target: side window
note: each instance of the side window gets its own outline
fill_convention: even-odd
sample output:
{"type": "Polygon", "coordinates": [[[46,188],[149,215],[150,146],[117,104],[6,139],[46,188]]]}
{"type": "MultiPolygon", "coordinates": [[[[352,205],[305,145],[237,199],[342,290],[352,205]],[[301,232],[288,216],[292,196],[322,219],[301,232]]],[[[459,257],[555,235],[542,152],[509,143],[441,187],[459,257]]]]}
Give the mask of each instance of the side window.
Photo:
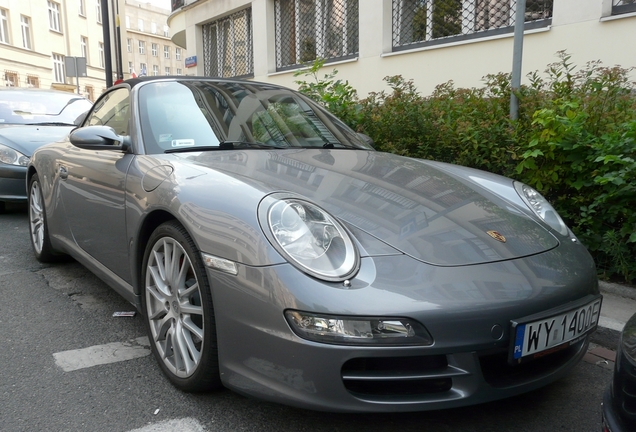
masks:
{"type": "Polygon", "coordinates": [[[128,135],[128,129],[130,114],[130,101],[128,89],[121,88],[112,91],[99,100],[89,115],[85,125],[103,125],[112,127],[118,135],[128,135]]]}

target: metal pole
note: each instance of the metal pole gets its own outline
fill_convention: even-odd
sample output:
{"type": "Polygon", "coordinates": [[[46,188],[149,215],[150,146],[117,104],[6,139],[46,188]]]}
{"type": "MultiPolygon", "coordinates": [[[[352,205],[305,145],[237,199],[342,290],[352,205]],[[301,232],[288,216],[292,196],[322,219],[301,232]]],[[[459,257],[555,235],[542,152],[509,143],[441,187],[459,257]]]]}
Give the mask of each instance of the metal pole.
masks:
{"type": "Polygon", "coordinates": [[[518,119],[518,100],[514,92],[520,88],[521,82],[522,60],[524,30],[525,18],[526,0],[517,0],[516,5],[513,53],[513,59],[511,83],[510,116],[512,120],[518,119]]]}
{"type": "Polygon", "coordinates": [[[113,0],[113,13],[115,17],[115,58],[117,74],[117,79],[123,79],[123,70],[122,59],[121,40],[120,23],[119,6],[119,0],[113,0]]]}
{"type": "Polygon", "coordinates": [[[110,29],[108,7],[108,0],[102,0],[101,3],[102,25],[103,30],[104,48],[105,74],[106,84],[107,88],[113,86],[111,51],[110,29]]]}
{"type": "Polygon", "coordinates": [[[76,85],[77,89],[77,94],[80,95],[79,76],[78,65],[77,61],[78,57],[73,57],[75,66],[76,85]]]}

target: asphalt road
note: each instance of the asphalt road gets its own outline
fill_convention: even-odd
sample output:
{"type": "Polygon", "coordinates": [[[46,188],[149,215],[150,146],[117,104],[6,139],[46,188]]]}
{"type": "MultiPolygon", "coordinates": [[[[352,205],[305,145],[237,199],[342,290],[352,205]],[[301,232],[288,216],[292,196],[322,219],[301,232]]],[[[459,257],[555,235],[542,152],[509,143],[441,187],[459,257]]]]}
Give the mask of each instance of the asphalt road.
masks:
{"type": "Polygon", "coordinates": [[[611,363],[587,361],[581,363],[571,375],[550,386],[522,396],[478,406],[424,413],[347,415],[307,411],[248,399],[227,390],[202,395],[184,394],[168,384],[151,355],[66,372],[56,362],[54,354],[116,342],[125,343],[146,334],[141,317],[115,318],[112,312],[133,310],[131,306],[76,262],[48,265],[39,264],[32,255],[28,235],[28,221],[25,207],[9,207],[8,212],[0,215],[0,340],[0,431],[145,431],[323,431],[336,432],[359,431],[506,431],[524,432],[553,430],[557,431],[598,432],[600,428],[602,394],[611,380],[611,363]]]}

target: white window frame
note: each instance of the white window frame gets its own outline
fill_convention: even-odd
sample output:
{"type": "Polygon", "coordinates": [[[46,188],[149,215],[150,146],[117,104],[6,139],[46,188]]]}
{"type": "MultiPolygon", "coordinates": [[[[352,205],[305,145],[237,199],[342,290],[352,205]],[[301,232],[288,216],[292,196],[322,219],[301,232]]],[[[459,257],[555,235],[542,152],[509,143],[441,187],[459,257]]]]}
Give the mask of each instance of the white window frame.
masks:
{"type": "Polygon", "coordinates": [[[78,0],[78,15],[84,17],[86,16],[85,5],[85,0],[78,0]]]}
{"type": "Polygon", "coordinates": [[[181,61],[181,48],[177,47],[175,49],[175,59],[179,61],[180,59],[181,61]]]}
{"type": "Polygon", "coordinates": [[[9,44],[10,42],[9,38],[8,19],[8,13],[6,9],[0,7],[0,43],[9,44]]]}
{"type": "Polygon", "coordinates": [[[99,42],[98,45],[99,56],[100,66],[101,68],[105,68],[105,61],[104,44],[103,42],[99,42]]]}
{"type": "Polygon", "coordinates": [[[176,74],[177,76],[181,76],[182,74],[182,70],[181,68],[177,68],[176,70],[176,74]]]}
{"type": "Polygon", "coordinates": [[[158,76],[159,74],[159,70],[158,65],[153,65],[153,72],[152,70],[153,76],[158,76]]]}
{"type": "Polygon", "coordinates": [[[144,30],[144,20],[140,18],[138,18],[138,26],[137,26],[139,31],[143,32],[144,30]]]}
{"type": "Polygon", "coordinates": [[[96,0],[96,17],[97,22],[101,24],[102,22],[101,4],[101,0],[96,0]]]}
{"type": "Polygon", "coordinates": [[[138,50],[139,54],[145,54],[145,41],[139,40],[138,43],[138,50]]]}
{"type": "Polygon", "coordinates": [[[54,82],[59,83],[63,83],[65,82],[64,59],[64,55],[52,53],[53,67],[53,78],[54,82]]]}
{"type": "Polygon", "coordinates": [[[165,25],[163,28],[163,31],[164,37],[169,37],[169,26],[165,25]]]}
{"type": "Polygon", "coordinates": [[[57,32],[61,32],[60,21],[60,4],[50,1],[47,1],[49,21],[49,29],[57,32]]]}
{"type": "Polygon", "coordinates": [[[128,64],[129,74],[132,74],[133,70],[133,62],[129,61],[128,64]]]}
{"type": "Polygon", "coordinates": [[[132,38],[127,38],[127,51],[128,53],[132,53],[132,38]]]}
{"type": "Polygon", "coordinates": [[[80,36],[80,49],[81,57],[85,57],[87,60],[87,64],[88,62],[88,38],[84,36],[80,36]]]}
{"type": "Polygon", "coordinates": [[[153,34],[157,34],[157,24],[155,22],[151,22],[151,33],[153,34]]]}
{"type": "Polygon", "coordinates": [[[158,55],[158,44],[156,43],[152,43],[151,46],[151,53],[153,57],[157,57],[158,55]]]}
{"type": "Polygon", "coordinates": [[[22,47],[31,51],[32,47],[32,39],[31,26],[30,21],[31,23],[30,17],[21,14],[21,25],[22,47]]]}
{"type": "Polygon", "coordinates": [[[167,65],[164,69],[165,75],[167,76],[171,75],[170,67],[168,66],[167,65]]]}
{"type": "Polygon", "coordinates": [[[127,14],[125,17],[125,25],[127,29],[130,29],[130,18],[127,14]]]}
{"type": "Polygon", "coordinates": [[[164,45],[164,59],[170,59],[170,46],[166,45],[164,45]]]}
{"type": "Polygon", "coordinates": [[[147,75],[147,67],[146,63],[141,62],[140,65],[140,69],[139,76],[146,75],[147,75]]]}

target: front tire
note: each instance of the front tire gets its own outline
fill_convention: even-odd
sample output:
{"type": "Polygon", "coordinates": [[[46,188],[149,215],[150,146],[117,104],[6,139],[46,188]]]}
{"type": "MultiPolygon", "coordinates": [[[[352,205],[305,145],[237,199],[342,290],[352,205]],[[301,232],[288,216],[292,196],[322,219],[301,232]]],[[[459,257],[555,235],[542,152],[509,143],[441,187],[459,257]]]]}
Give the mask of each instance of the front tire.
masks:
{"type": "Polygon", "coordinates": [[[198,392],[211,390],[221,386],[219,370],[214,314],[210,287],[200,253],[184,228],[174,220],[159,226],[151,235],[145,251],[142,270],[143,291],[142,296],[143,313],[152,350],[163,372],[176,387],[187,392],[198,392]]]}
{"type": "Polygon", "coordinates": [[[31,243],[36,259],[41,262],[48,263],[59,260],[60,256],[56,253],[51,245],[50,241],[43,196],[39,179],[38,174],[34,174],[31,178],[29,184],[29,194],[28,198],[29,210],[29,224],[31,243]]]}

